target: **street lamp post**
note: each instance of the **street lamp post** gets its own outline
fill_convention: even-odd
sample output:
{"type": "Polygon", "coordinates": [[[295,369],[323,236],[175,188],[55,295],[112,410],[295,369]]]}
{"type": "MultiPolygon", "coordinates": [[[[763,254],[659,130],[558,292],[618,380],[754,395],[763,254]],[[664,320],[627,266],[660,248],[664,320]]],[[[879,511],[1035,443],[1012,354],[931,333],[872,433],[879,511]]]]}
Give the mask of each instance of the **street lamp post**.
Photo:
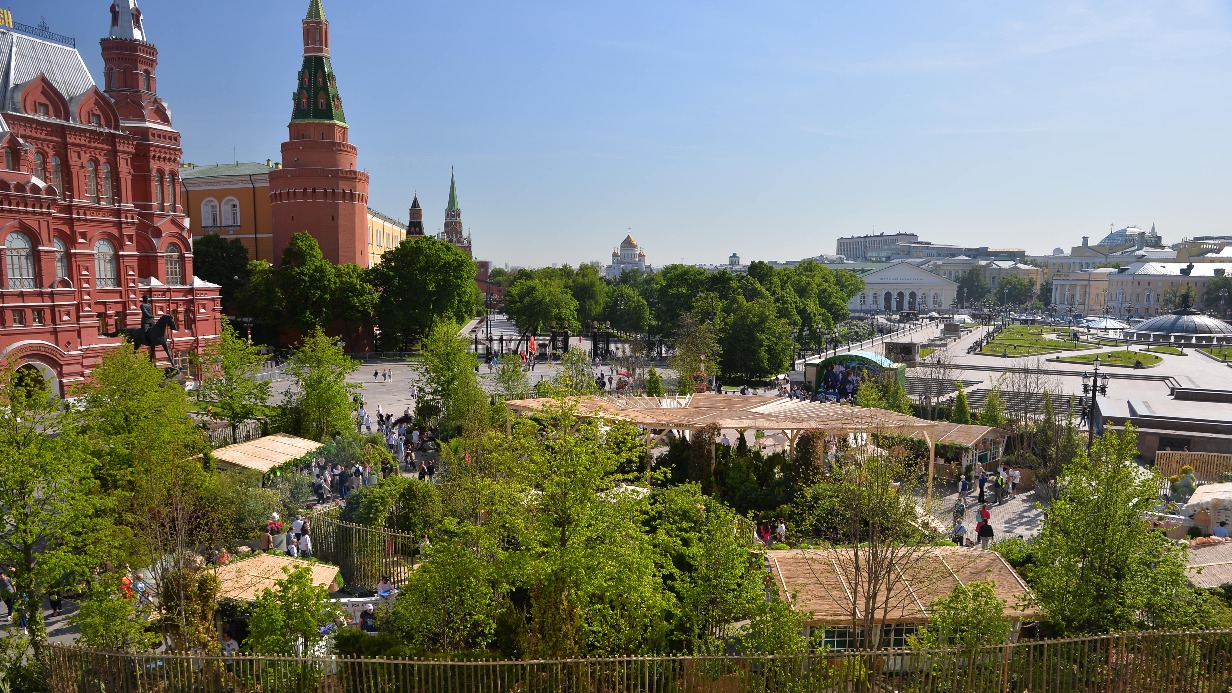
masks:
{"type": "Polygon", "coordinates": [[[1097,356],[1093,362],[1093,373],[1082,373],[1082,385],[1083,397],[1080,401],[1080,406],[1084,407],[1086,415],[1088,428],[1088,443],[1087,448],[1089,453],[1093,445],[1095,425],[1095,413],[1097,409],[1097,395],[1107,395],[1109,377],[1106,373],[1101,375],[1100,370],[1101,361],[1097,356]]]}

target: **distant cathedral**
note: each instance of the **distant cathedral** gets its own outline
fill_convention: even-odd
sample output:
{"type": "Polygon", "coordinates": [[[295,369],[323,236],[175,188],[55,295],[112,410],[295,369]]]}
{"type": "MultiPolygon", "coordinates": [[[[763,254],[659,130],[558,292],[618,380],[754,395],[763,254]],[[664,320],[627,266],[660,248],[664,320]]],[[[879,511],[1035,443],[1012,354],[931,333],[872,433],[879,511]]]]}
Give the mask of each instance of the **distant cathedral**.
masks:
{"type": "Polygon", "coordinates": [[[613,279],[618,278],[625,271],[634,269],[644,271],[650,271],[645,251],[641,249],[630,233],[612,253],[611,264],[604,269],[605,276],[613,279]]]}

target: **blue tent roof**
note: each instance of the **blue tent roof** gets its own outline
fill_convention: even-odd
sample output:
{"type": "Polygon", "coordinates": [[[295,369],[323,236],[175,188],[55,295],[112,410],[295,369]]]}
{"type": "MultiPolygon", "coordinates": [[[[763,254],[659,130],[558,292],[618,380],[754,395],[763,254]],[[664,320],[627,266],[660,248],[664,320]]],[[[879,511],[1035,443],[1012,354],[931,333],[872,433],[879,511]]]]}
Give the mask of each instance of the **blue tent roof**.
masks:
{"type": "Polygon", "coordinates": [[[835,363],[849,363],[853,361],[865,360],[881,367],[886,368],[898,365],[881,354],[865,351],[854,351],[832,356],[820,362],[822,366],[829,365],[835,363]]]}

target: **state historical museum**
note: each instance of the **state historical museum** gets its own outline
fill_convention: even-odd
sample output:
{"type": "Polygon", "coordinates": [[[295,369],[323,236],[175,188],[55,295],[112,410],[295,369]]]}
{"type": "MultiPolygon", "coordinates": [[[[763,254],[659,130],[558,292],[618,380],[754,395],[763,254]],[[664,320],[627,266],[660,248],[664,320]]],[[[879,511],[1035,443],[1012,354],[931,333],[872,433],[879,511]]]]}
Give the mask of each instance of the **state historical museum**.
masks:
{"type": "Polygon", "coordinates": [[[124,0],[110,5],[110,32],[101,42],[105,83],[100,91],[71,39],[51,33],[45,25],[0,27],[0,146],[4,158],[0,179],[0,246],[5,257],[0,269],[0,355],[11,368],[32,364],[63,394],[66,386],[83,379],[108,350],[123,343],[121,338],[105,336],[139,324],[141,296],[151,296],[156,317],[173,313],[180,328],[172,334],[176,360],[218,337],[221,317],[218,286],[194,278],[190,232],[179,200],[180,134],[173,129],[169,109],[158,95],[157,48],[148,41],[137,0],[124,0]]]}

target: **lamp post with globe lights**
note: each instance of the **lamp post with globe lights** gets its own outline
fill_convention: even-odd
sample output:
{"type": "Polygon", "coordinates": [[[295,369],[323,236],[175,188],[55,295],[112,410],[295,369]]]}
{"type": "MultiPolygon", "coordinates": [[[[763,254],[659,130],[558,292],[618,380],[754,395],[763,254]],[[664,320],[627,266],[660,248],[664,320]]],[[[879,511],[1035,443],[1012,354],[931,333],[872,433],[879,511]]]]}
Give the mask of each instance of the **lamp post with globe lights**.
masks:
{"type": "Polygon", "coordinates": [[[1105,373],[1101,375],[1100,370],[1101,361],[1097,356],[1093,361],[1093,372],[1089,373],[1085,372],[1081,375],[1083,396],[1080,400],[1080,405],[1084,410],[1086,415],[1088,428],[1088,443],[1087,448],[1089,453],[1093,445],[1095,425],[1095,413],[1097,409],[1097,396],[1107,396],[1109,375],[1105,373]]]}

